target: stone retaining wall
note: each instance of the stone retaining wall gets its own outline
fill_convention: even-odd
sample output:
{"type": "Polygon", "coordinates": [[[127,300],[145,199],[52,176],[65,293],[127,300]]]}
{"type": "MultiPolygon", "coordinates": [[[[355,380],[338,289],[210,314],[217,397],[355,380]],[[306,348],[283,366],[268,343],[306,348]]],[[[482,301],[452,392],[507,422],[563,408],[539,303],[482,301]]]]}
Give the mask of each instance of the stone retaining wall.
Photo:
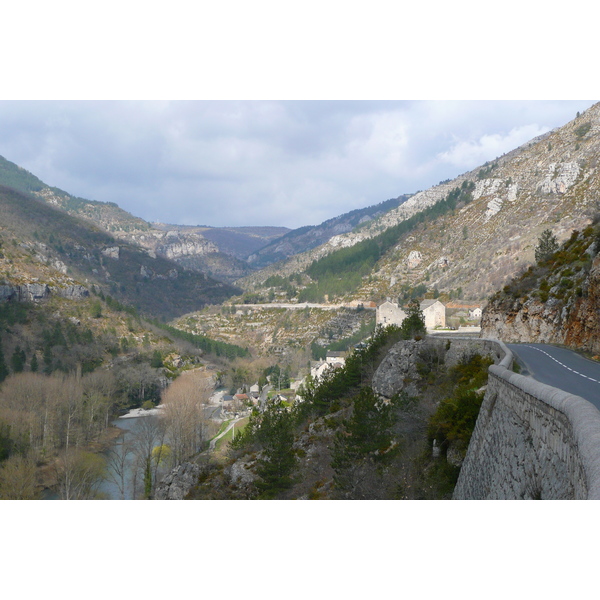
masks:
{"type": "Polygon", "coordinates": [[[486,393],[454,493],[454,499],[600,499],[600,412],[585,400],[511,371],[512,354],[505,345],[498,342],[505,354],[499,365],[491,365],[486,393]]]}

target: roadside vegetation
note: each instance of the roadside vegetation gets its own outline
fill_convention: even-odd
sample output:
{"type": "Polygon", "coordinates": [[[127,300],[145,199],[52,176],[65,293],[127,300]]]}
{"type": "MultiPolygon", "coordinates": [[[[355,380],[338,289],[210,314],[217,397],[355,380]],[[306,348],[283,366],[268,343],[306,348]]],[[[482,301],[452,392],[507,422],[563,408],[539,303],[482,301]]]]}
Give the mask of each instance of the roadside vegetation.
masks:
{"type": "Polygon", "coordinates": [[[253,411],[244,430],[230,445],[228,462],[206,464],[199,482],[188,497],[192,499],[228,498],[247,499],[439,499],[451,497],[460,468],[449,460],[449,447],[456,454],[464,451],[478,412],[490,360],[477,354],[467,356],[454,368],[447,368],[439,354],[423,352],[419,358],[419,369],[425,375],[418,396],[412,397],[403,392],[390,399],[380,398],[371,387],[373,374],[392,346],[402,340],[421,340],[426,330],[417,304],[403,328],[392,326],[377,330],[366,342],[353,350],[342,368],[330,371],[317,381],[309,379],[299,393],[303,400],[290,406],[274,399],[262,410],[253,411]],[[431,451],[434,440],[441,451],[436,457],[431,451]],[[237,475],[232,476],[233,465],[237,465],[237,475]],[[246,473],[251,481],[238,473],[246,473]]]}
{"type": "Polygon", "coordinates": [[[593,258],[600,252],[600,217],[596,217],[592,224],[582,231],[573,231],[571,237],[561,245],[557,243],[556,238],[550,230],[545,230],[539,238],[535,251],[536,265],[530,267],[519,276],[515,278],[489,299],[491,303],[503,305],[512,305],[516,302],[521,305],[531,298],[538,299],[542,304],[552,300],[569,310],[578,299],[588,297],[585,282],[591,268],[593,258]]]}

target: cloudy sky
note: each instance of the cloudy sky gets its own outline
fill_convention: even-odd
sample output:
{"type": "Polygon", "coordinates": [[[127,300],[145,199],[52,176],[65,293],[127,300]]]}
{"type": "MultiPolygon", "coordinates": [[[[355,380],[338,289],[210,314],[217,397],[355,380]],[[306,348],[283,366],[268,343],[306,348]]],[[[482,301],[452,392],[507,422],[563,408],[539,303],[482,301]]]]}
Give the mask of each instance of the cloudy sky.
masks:
{"type": "Polygon", "coordinates": [[[212,226],[280,225],[292,228],[317,224],[336,215],[429,187],[488,161],[555,127],[563,125],[591,105],[591,101],[89,101],[34,101],[0,101],[0,154],[37,175],[48,184],[87,199],[115,202],[126,210],[149,221],[212,226]]]}

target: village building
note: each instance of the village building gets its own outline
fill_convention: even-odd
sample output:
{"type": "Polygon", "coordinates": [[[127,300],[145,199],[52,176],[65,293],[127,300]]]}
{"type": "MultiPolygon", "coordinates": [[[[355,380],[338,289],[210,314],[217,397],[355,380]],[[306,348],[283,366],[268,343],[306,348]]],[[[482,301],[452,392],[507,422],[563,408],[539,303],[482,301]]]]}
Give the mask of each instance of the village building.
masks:
{"type": "Polygon", "coordinates": [[[311,376],[315,379],[321,377],[326,370],[341,368],[345,365],[346,352],[328,351],[325,360],[316,361],[311,364],[311,376]]]}
{"type": "Polygon", "coordinates": [[[473,309],[469,309],[469,318],[472,319],[481,319],[482,315],[482,309],[479,307],[477,307],[473,309]]]}
{"type": "MultiPolygon", "coordinates": [[[[437,299],[428,299],[420,302],[420,308],[423,314],[425,321],[426,329],[444,328],[446,325],[445,305],[437,299]]],[[[376,324],[382,326],[395,325],[400,326],[408,314],[397,304],[387,301],[380,305],[376,311],[376,324]]]]}
{"type": "Polygon", "coordinates": [[[438,328],[445,328],[446,324],[446,308],[444,304],[438,300],[434,299],[425,299],[420,304],[420,308],[424,316],[426,327],[428,330],[438,328]]]}
{"type": "Polygon", "coordinates": [[[326,354],[326,362],[329,364],[340,364],[342,367],[345,363],[346,353],[345,351],[334,351],[328,350],[326,354]]]}
{"type": "Polygon", "coordinates": [[[397,304],[390,301],[387,301],[376,308],[376,325],[385,327],[389,325],[395,325],[400,326],[407,315],[405,311],[397,304]]]}

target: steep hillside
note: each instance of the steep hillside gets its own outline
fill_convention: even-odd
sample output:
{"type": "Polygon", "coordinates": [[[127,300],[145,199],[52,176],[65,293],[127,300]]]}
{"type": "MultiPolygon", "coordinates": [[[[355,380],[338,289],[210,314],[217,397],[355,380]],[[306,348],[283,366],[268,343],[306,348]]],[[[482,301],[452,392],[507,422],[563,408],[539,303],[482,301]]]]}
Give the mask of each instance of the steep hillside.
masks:
{"type": "MultiPolygon", "coordinates": [[[[320,247],[272,266],[239,282],[247,290],[274,275],[289,276],[295,273],[310,273],[311,264],[330,256],[332,263],[344,263],[355,280],[337,292],[335,285],[323,286],[327,263],[320,263],[318,277],[311,277],[314,291],[322,296],[381,300],[387,297],[397,297],[418,286],[471,300],[484,299],[534,262],[534,248],[541,231],[550,228],[561,242],[568,238],[574,229],[582,230],[590,223],[599,206],[600,175],[597,168],[600,152],[600,105],[596,104],[569,123],[455,179],[416,194],[401,205],[353,232],[336,236],[320,247]],[[356,280],[357,266],[364,267],[360,280],[356,280]],[[373,261],[367,270],[365,259],[373,261]]],[[[330,285],[336,272],[330,268],[328,277],[330,285]]],[[[337,270],[337,280],[343,280],[347,275],[337,270]]]]}
{"type": "Polygon", "coordinates": [[[137,307],[139,311],[152,316],[168,319],[201,307],[208,303],[219,303],[236,292],[235,288],[213,280],[202,274],[184,270],[172,261],[158,256],[154,258],[138,247],[120,242],[101,229],[11,188],[0,187],[0,221],[2,225],[0,232],[5,249],[4,270],[5,286],[37,285],[35,295],[44,297],[50,294],[77,294],[90,289],[92,285],[120,300],[137,307]]]}
{"type": "Polygon", "coordinates": [[[580,232],[575,231],[559,250],[529,269],[521,276],[514,279],[491,298],[483,313],[481,336],[500,339],[506,342],[535,342],[560,344],[600,355],[600,317],[598,313],[600,302],[600,226],[597,221],[580,232]]]}
{"type": "Polygon", "coordinates": [[[335,236],[353,231],[358,227],[372,221],[406,201],[410,197],[405,195],[362,209],[358,209],[328,220],[316,226],[308,226],[293,230],[249,256],[248,261],[254,268],[259,269],[275,262],[281,261],[291,256],[303,253],[325,243],[335,236]]]}
{"type": "MultiPolygon", "coordinates": [[[[189,269],[213,275],[216,279],[230,283],[252,271],[247,264],[227,253],[228,246],[225,240],[228,236],[222,234],[223,245],[210,241],[202,235],[201,230],[206,228],[190,228],[149,223],[123,210],[116,203],[92,201],[73,196],[57,188],[48,186],[34,175],[0,156],[0,184],[34,196],[52,206],[60,209],[75,217],[84,219],[99,227],[117,239],[142,248],[152,257],[160,256],[173,261],[189,269]]],[[[271,238],[267,234],[258,245],[266,244],[271,238]]]]}

